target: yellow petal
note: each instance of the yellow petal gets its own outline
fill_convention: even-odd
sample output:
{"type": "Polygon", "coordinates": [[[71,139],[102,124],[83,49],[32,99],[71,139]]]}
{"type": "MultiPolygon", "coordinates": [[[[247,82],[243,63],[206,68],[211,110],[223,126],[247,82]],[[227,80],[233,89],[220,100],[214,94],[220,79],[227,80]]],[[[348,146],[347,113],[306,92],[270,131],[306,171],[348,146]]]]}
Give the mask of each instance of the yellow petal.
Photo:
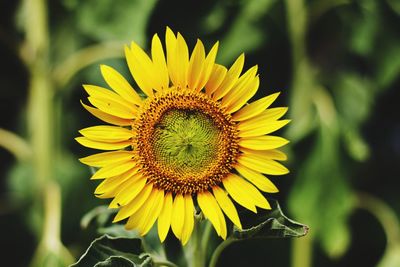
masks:
{"type": "Polygon", "coordinates": [[[261,123],[266,123],[269,121],[275,121],[282,117],[287,111],[289,109],[286,107],[281,107],[277,108],[274,108],[268,109],[256,116],[247,120],[241,121],[238,125],[238,130],[245,130],[257,128],[261,123]]]}
{"type": "Polygon", "coordinates": [[[84,136],[92,140],[104,142],[111,142],[109,143],[119,142],[131,139],[133,136],[133,132],[125,128],[114,126],[105,125],[101,125],[99,126],[94,126],[82,129],[78,132],[80,133],[84,136]]]}
{"type": "Polygon", "coordinates": [[[258,213],[255,206],[255,202],[253,198],[248,193],[244,191],[244,188],[242,188],[238,187],[236,183],[232,180],[236,179],[234,174],[230,174],[222,180],[224,186],[226,190],[233,199],[239,204],[247,209],[253,211],[254,213],[258,213]]]}
{"type": "Polygon", "coordinates": [[[96,108],[91,107],[87,105],[85,105],[81,100],[81,103],[85,109],[91,113],[93,115],[103,121],[114,125],[123,126],[129,126],[132,124],[132,120],[128,119],[124,119],[113,115],[111,115],[96,108]]]}
{"type": "Polygon", "coordinates": [[[220,223],[219,215],[217,211],[217,209],[221,210],[220,209],[215,199],[211,193],[207,191],[203,191],[205,192],[198,193],[197,196],[197,201],[200,207],[206,218],[208,218],[214,227],[218,235],[221,236],[222,230],[222,226],[220,223]]]}
{"type": "Polygon", "coordinates": [[[130,102],[126,100],[122,97],[111,90],[98,86],[94,85],[84,84],[83,86],[84,90],[88,93],[88,95],[94,98],[98,98],[111,99],[113,100],[122,106],[126,107],[127,108],[131,108],[133,112],[134,111],[136,110],[136,107],[132,106],[130,102]]]}
{"type": "Polygon", "coordinates": [[[159,216],[158,221],[158,234],[161,242],[163,242],[165,239],[168,233],[170,226],[171,223],[172,209],[173,202],[171,193],[167,193],[165,196],[164,200],[163,207],[159,216]]]}
{"type": "MultiPolygon", "coordinates": [[[[136,229],[139,223],[141,216],[144,211],[143,207],[141,207],[136,213],[130,216],[124,227],[125,227],[126,230],[132,230],[136,229]]],[[[143,204],[144,207],[147,203],[147,202],[143,204]]],[[[151,198],[151,195],[150,196],[151,198]]]]}
{"type": "Polygon", "coordinates": [[[280,93],[278,92],[255,101],[244,107],[238,111],[232,116],[232,120],[237,121],[242,121],[253,117],[259,114],[265,110],[276,100],[280,93]]]}
{"type": "Polygon", "coordinates": [[[111,203],[110,202],[109,208],[117,208],[126,205],[140,193],[144,187],[146,183],[146,179],[142,177],[140,176],[142,175],[136,175],[126,182],[123,188],[122,187],[111,203]]]}
{"type": "Polygon", "coordinates": [[[96,197],[101,199],[114,198],[119,191],[119,188],[123,186],[123,185],[126,181],[119,185],[121,186],[118,186],[111,188],[106,188],[108,189],[104,191],[104,193],[99,194],[95,194],[96,197]]]}
{"type": "Polygon", "coordinates": [[[227,185],[228,183],[230,187],[233,187],[240,191],[242,198],[245,194],[247,198],[251,198],[251,202],[252,202],[257,206],[264,209],[269,209],[271,208],[268,202],[265,198],[259,191],[259,190],[250,183],[246,181],[242,178],[235,174],[231,174],[227,182],[227,185]]]}
{"type": "Polygon", "coordinates": [[[257,91],[259,86],[259,76],[255,77],[253,81],[247,85],[243,91],[239,94],[237,95],[239,96],[236,101],[226,107],[226,112],[231,113],[233,113],[237,111],[253,97],[257,91]]]}
{"type": "Polygon", "coordinates": [[[257,76],[258,67],[259,66],[255,65],[244,73],[235,83],[231,90],[223,97],[221,104],[222,107],[227,107],[231,105],[235,102],[239,100],[242,96],[254,82],[255,79],[257,79],[256,74],[257,76]]]}
{"type": "Polygon", "coordinates": [[[237,162],[249,168],[254,170],[265,174],[276,175],[283,175],[289,173],[289,170],[281,164],[273,160],[267,160],[256,155],[244,154],[243,154],[238,158],[237,162]]]}
{"type": "Polygon", "coordinates": [[[197,86],[198,90],[199,91],[204,88],[206,84],[210,78],[210,76],[215,64],[215,61],[218,49],[219,43],[217,42],[212,48],[206,58],[204,62],[203,70],[202,70],[200,78],[197,86]]]}
{"type": "Polygon", "coordinates": [[[107,84],[116,92],[123,98],[133,104],[140,106],[142,103],[142,101],[140,97],[128,82],[121,74],[111,67],[104,65],[100,65],[101,72],[107,84]]]}
{"type": "Polygon", "coordinates": [[[134,156],[131,151],[114,151],[110,152],[107,152],[99,153],[82,158],[79,159],[81,162],[87,165],[95,167],[103,167],[109,164],[115,163],[117,162],[126,161],[132,159],[134,156]]]}
{"type": "Polygon", "coordinates": [[[194,207],[192,197],[191,195],[186,195],[184,196],[185,208],[185,212],[184,224],[182,232],[182,245],[185,245],[188,241],[189,240],[193,230],[194,226],[194,207]]]}
{"type": "Polygon", "coordinates": [[[185,204],[184,199],[182,195],[178,194],[177,196],[176,194],[173,204],[172,211],[171,226],[172,230],[176,237],[180,240],[182,239],[182,232],[184,223],[185,209],[185,204]]]}
{"type": "Polygon", "coordinates": [[[236,164],[235,168],[242,176],[252,183],[258,188],[262,191],[265,192],[274,193],[279,191],[277,187],[266,177],[260,173],[246,167],[240,164],[236,164]]]}
{"type": "Polygon", "coordinates": [[[213,191],[214,195],[219,205],[224,212],[233,223],[240,229],[242,229],[242,226],[236,209],[234,205],[230,199],[227,195],[227,194],[224,190],[217,186],[216,185],[213,189],[213,191]]]}
{"type": "Polygon", "coordinates": [[[214,64],[213,67],[212,71],[208,80],[205,86],[206,94],[211,97],[211,96],[218,88],[221,84],[225,77],[227,72],[227,69],[223,66],[218,64],[214,64]]]}
{"type": "Polygon", "coordinates": [[[251,137],[245,138],[241,138],[239,141],[239,145],[242,147],[257,150],[266,150],[273,149],[281,147],[285,145],[290,142],[288,140],[281,137],[268,135],[268,136],[251,137]]]}
{"type": "Polygon", "coordinates": [[[175,35],[169,27],[167,27],[166,30],[165,42],[166,44],[167,62],[167,66],[169,74],[171,81],[174,85],[178,84],[178,78],[177,74],[178,72],[177,68],[176,47],[177,40],[175,35]]]}
{"type": "Polygon", "coordinates": [[[129,119],[134,118],[137,111],[137,107],[133,105],[117,94],[107,89],[98,86],[90,85],[83,85],[84,89],[89,95],[88,99],[94,106],[107,113],[121,118],[129,119]]]}
{"type": "Polygon", "coordinates": [[[157,75],[157,76],[159,80],[159,86],[155,89],[159,90],[166,89],[169,87],[169,79],[168,70],[164,53],[161,42],[157,34],[153,35],[151,51],[155,72],[153,75],[157,75]]]}
{"type": "Polygon", "coordinates": [[[198,86],[199,81],[201,77],[201,73],[202,73],[205,60],[205,52],[204,47],[201,41],[197,39],[197,42],[190,58],[189,64],[188,67],[188,75],[187,79],[188,83],[188,87],[191,89],[199,89],[198,86]]]}
{"type": "Polygon", "coordinates": [[[96,107],[102,111],[114,116],[116,116],[125,119],[131,119],[135,118],[135,112],[134,112],[128,108],[125,107],[116,102],[112,99],[108,98],[100,98],[88,97],[89,102],[94,106],[96,107]]]}
{"type": "Polygon", "coordinates": [[[145,95],[151,96],[153,93],[153,89],[160,89],[161,84],[157,78],[154,79],[155,68],[153,63],[147,54],[143,50],[139,45],[132,41],[131,46],[131,51],[135,61],[134,62],[139,65],[136,66],[137,75],[141,81],[141,82],[145,88],[140,88],[147,94],[145,95]]]}
{"type": "Polygon", "coordinates": [[[125,55],[129,69],[131,73],[137,84],[144,93],[148,96],[153,96],[153,87],[155,87],[152,79],[151,78],[154,74],[154,67],[152,62],[145,52],[134,42],[132,42],[130,49],[125,45],[125,55]]]}
{"type": "Polygon", "coordinates": [[[214,202],[218,205],[216,205],[216,210],[218,217],[221,229],[221,235],[220,233],[221,238],[225,240],[227,236],[227,230],[225,218],[223,213],[222,212],[217,202],[214,202]]]}
{"type": "Polygon", "coordinates": [[[107,165],[106,166],[99,169],[91,178],[92,179],[101,179],[118,175],[128,171],[136,166],[136,161],[132,160],[127,160],[129,161],[122,162],[118,162],[107,165]]]}
{"type": "Polygon", "coordinates": [[[122,220],[130,216],[140,209],[145,202],[148,198],[149,197],[152,190],[153,185],[152,184],[148,184],[143,188],[139,194],[126,205],[120,208],[119,212],[118,212],[113,221],[113,222],[117,222],[122,220]]]}
{"type": "Polygon", "coordinates": [[[146,208],[146,213],[141,220],[141,221],[138,227],[140,229],[140,233],[142,236],[146,234],[147,234],[154,224],[158,217],[162,208],[164,197],[164,191],[153,188],[152,194],[156,195],[152,204],[149,203],[147,210],[146,208]]]}
{"type": "Polygon", "coordinates": [[[189,54],[187,45],[184,39],[180,33],[179,34],[178,32],[176,41],[175,58],[175,62],[171,64],[176,64],[176,72],[175,76],[177,77],[176,84],[174,82],[174,85],[178,88],[186,88],[187,82],[187,74],[189,62],[189,54]]]}
{"type": "Polygon", "coordinates": [[[106,142],[94,141],[85,137],[79,137],[75,138],[75,140],[82,145],[86,147],[97,149],[106,150],[115,150],[122,149],[126,147],[131,145],[132,143],[130,140],[126,141],[111,143],[106,142]]]}
{"type": "Polygon", "coordinates": [[[121,186],[122,189],[122,185],[124,182],[133,177],[138,172],[139,168],[140,167],[136,167],[122,174],[115,176],[106,178],[103,182],[98,185],[94,193],[96,194],[94,195],[100,195],[114,190],[116,187],[121,186]]]}
{"type": "Polygon", "coordinates": [[[142,236],[143,226],[149,213],[152,209],[154,204],[157,200],[158,198],[157,189],[153,188],[152,191],[147,199],[139,209],[132,215],[131,215],[126,224],[125,227],[128,230],[137,229],[142,236]]]}
{"type": "Polygon", "coordinates": [[[215,100],[217,100],[221,98],[229,92],[237,81],[240,74],[242,70],[244,63],[244,54],[241,54],[237,60],[236,60],[227,73],[224,79],[221,84],[218,88],[214,93],[213,98],[215,100]]]}
{"type": "Polygon", "coordinates": [[[254,154],[264,159],[268,160],[272,159],[273,160],[278,160],[283,161],[287,160],[287,155],[281,151],[276,149],[266,150],[255,150],[244,148],[242,147],[240,150],[241,152],[249,154],[254,154]]]}
{"type": "Polygon", "coordinates": [[[239,137],[252,137],[264,135],[271,133],[278,130],[286,125],[291,121],[289,120],[280,120],[278,121],[267,121],[255,128],[247,130],[239,131],[239,137]]]}

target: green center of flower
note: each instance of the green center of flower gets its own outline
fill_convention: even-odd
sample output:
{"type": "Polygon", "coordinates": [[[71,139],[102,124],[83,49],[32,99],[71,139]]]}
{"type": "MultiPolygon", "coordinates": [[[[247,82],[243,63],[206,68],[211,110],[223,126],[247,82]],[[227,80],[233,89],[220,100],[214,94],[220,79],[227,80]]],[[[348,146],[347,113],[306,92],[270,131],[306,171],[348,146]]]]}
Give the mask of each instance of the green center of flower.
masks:
{"type": "Polygon", "coordinates": [[[156,161],[160,164],[171,169],[179,175],[186,175],[189,173],[197,173],[206,170],[214,162],[217,157],[219,140],[220,140],[220,132],[210,117],[202,112],[194,110],[175,109],[165,112],[157,125],[155,125],[155,129],[152,138],[154,153],[156,161]]]}

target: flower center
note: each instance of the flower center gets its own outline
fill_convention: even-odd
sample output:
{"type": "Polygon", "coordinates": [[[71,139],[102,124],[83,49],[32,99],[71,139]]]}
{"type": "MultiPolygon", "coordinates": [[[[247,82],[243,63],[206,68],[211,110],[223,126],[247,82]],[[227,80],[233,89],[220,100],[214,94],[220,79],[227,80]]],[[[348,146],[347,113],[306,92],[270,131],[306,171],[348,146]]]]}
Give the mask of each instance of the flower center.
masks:
{"type": "Polygon", "coordinates": [[[137,136],[134,140],[133,146],[137,153],[144,174],[153,185],[163,190],[177,194],[197,193],[206,190],[215,185],[220,183],[233,167],[239,152],[236,124],[232,121],[230,115],[223,112],[219,103],[212,100],[204,94],[189,90],[179,90],[172,88],[165,92],[157,94],[153,97],[148,99],[133,126],[137,136]]]}
{"type": "Polygon", "coordinates": [[[185,175],[189,173],[194,174],[203,172],[208,170],[218,156],[218,144],[220,140],[220,131],[209,116],[197,110],[172,109],[163,114],[159,122],[155,127],[151,142],[153,143],[153,152],[155,156],[155,160],[161,165],[168,167],[179,175],[185,175]]]}

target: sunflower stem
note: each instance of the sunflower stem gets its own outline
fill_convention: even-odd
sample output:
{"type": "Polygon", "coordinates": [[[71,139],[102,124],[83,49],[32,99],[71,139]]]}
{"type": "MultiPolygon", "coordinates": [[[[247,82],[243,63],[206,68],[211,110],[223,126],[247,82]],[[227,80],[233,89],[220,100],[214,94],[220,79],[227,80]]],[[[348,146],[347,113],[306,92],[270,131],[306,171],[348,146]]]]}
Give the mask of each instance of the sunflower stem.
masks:
{"type": "Polygon", "coordinates": [[[203,236],[202,234],[201,246],[202,252],[203,250],[206,256],[207,253],[207,247],[209,244],[209,242],[212,230],[212,226],[210,222],[208,221],[206,221],[206,225],[204,229],[203,236]]]}
{"type": "Polygon", "coordinates": [[[306,236],[301,238],[296,238],[292,239],[291,261],[291,266],[294,267],[308,267],[312,266],[312,258],[313,250],[312,248],[313,240],[310,234],[306,236]]]}
{"type": "Polygon", "coordinates": [[[217,265],[217,263],[223,250],[232,243],[236,241],[235,239],[231,238],[227,238],[227,239],[220,243],[215,250],[211,258],[210,262],[209,267],[216,267],[217,265]]]}
{"type": "Polygon", "coordinates": [[[188,267],[205,267],[205,252],[202,247],[201,241],[202,241],[201,237],[203,236],[203,231],[201,231],[201,227],[200,221],[201,223],[201,218],[195,220],[195,226],[191,238],[187,244],[187,245],[183,247],[184,252],[186,260],[188,264],[188,267]]]}

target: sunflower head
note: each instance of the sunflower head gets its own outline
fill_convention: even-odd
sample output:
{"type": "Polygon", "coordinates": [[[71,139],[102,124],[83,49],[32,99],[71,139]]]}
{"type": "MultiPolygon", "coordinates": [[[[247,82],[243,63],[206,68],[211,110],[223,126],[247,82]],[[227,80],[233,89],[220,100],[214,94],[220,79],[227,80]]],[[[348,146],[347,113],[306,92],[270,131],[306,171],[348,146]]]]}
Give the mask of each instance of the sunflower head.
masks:
{"type": "Polygon", "coordinates": [[[96,189],[95,194],[101,198],[113,198],[109,208],[119,208],[114,222],[128,218],[125,228],[138,230],[141,235],[145,235],[157,221],[160,240],[164,240],[170,228],[178,239],[184,244],[189,240],[194,226],[194,214],[198,209],[209,219],[219,236],[226,238],[227,233],[225,215],[240,229],[241,224],[234,202],[256,213],[258,208],[270,209],[269,203],[261,192],[272,193],[279,191],[265,175],[282,175],[289,171],[277,161],[286,160],[286,155],[278,149],[286,144],[288,140],[270,134],[287,124],[290,120],[280,120],[288,108],[268,108],[278,96],[277,92],[248,104],[258,89],[259,81],[256,65],[243,73],[244,55],[240,56],[229,69],[215,62],[218,46],[217,42],[206,55],[202,42],[198,40],[191,55],[183,37],[166,28],[165,51],[157,34],[153,37],[150,57],[134,42],[125,49],[126,60],[133,78],[143,94],[138,93],[124,77],[111,67],[102,65],[100,69],[106,82],[112,90],[92,85],[84,85],[91,106],[81,103],[89,112],[109,124],[90,127],[80,130],[82,136],[75,139],[84,146],[107,151],[82,158],[82,163],[99,168],[91,179],[104,179],[96,189]]]}

